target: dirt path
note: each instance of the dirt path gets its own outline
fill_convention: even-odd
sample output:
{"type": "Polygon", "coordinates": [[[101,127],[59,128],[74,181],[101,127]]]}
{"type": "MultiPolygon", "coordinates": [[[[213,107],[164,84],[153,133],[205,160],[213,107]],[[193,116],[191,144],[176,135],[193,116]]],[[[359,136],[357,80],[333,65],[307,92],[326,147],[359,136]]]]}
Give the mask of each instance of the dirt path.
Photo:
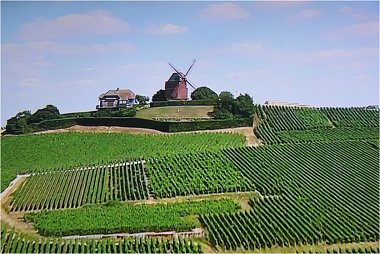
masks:
{"type": "Polygon", "coordinates": [[[17,231],[25,233],[37,234],[37,232],[32,225],[26,223],[23,219],[23,213],[10,213],[7,210],[10,201],[10,197],[23,183],[30,175],[18,175],[10,184],[0,195],[0,203],[1,221],[17,231]]]}
{"type": "Polygon", "coordinates": [[[37,132],[33,134],[59,133],[72,132],[108,133],[119,133],[142,134],[148,134],[167,135],[171,135],[181,133],[236,133],[244,135],[246,138],[246,142],[247,146],[257,146],[261,144],[254,134],[252,127],[245,127],[231,128],[212,130],[203,130],[187,132],[180,132],[172,133],[162,132],[157,130],[141,128],[126,127],[110,126],[85,126],[75,125],[66,129],[50,130],[41,132],[37,132]]]}
{"type": "Polygon", "coordinates": [[[151,232],[131,233],[133,234],[127,233],[107,234],[85,235],[80,235],[66,236],[61,238],[64,239],[89,239],[108,238],[112,238],[117,239],[127,237],[132,237],[145,239],[143,238],[147,237],[176,237],[174,238],[181,237],[201,237],[205,234],[202,228],[195,228],[190,231],[180,232],[173,231],[157,232],[151,232]]]}

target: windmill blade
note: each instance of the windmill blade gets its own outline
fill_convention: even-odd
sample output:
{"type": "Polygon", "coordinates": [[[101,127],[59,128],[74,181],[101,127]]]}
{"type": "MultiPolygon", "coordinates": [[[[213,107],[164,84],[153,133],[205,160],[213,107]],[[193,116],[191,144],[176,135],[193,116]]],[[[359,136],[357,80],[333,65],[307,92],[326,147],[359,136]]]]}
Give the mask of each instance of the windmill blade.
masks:
{"type": "Polygon", "coordinates": [[[186,82],[195,90],[196,89],[186,78],[186,82]]]}
{"type": "Polygon", "coordinates": [[[196,61],[196,59],[194,59],[191,65],[185,75],[186,76],[187,76],[193,66],[196,61]]]}
{"type": "Polygon", "coordinates": [[[169,64],[182,78],[183,76],[184,75],[180,72],[169,62],[169,64]]]}

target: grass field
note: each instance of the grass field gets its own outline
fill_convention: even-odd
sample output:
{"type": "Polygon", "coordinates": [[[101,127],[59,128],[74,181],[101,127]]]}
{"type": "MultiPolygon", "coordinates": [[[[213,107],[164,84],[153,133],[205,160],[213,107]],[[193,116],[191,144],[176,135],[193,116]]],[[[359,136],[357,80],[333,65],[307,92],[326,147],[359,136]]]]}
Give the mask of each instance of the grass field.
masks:
{"type": "Polygon", "coordinates": [[[213,110],[213,106],[170,106],[166,107],[156,107],[144,109],[137,112],[136,117],[148,119],[159,118],[176,118],[180,119],[189,118],[199,118],[210,117],[209,113],[210,114],[213,110]]]}

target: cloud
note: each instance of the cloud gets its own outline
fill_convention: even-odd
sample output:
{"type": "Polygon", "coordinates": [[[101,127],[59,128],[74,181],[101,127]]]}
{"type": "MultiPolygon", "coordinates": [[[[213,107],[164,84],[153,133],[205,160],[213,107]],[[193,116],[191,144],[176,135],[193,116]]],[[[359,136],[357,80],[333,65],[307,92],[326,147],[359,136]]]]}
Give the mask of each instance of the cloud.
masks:
{"type": "Polygon", "coordinates": [[[367,16],[362,13],[360,13],[354,10],[352,7],[348,6],[345,6],[338,9],[338,13],[346,15],[349,15],[358,20],[363,20],[367,18],[367,16]]]}
{"type": "Polygon", "coordinates": [[[204,52],[204,54],[218,55],[225,54],[229,54],[250,55],[256,55],[262,53],[266,50],[265,46],[260,42],[237,42],[228,45],[216,48],[211,48],[204,52]]]}
{"type": "Polygon", "coordinates": [[[27,56],[33,56],[47,54],[51,53],[68,55],[85,55],[104,54],[117,52],[118,53],[130,53],[134,51],[133,45],[128,43],[119,43],[97,44],[96,43],[90,44],[65,44],[45,40],[47,41],[36,41],[21,43],[8,43],[2,44],[2,52],[7,58],[7,55],[10,59],[19,58],[23,58],[27,56]]]}
{"type": "Polygon", "coordinates": [[[23,79],[20,81],[20,85],[24,87],[37,87],[41,86],[42,81],[39,79],[30,78],[28,79],[23,79]]]}
{"type": "Polygon", "coordinates": [[[298,12],[292,16],[289,17],[284,20],[288,22],[295,21],[300,21],[309,20],[317,17],[320,16],[321,12],[319,9],[306,9],[298,12]]]}
{"type": "Polygon", "coordinates": [[[20,39],[28,41],[41,40],[45,40],[70,37],[82,37],[94,35],[104,35],[123,34],[130,31],[130,25],[126,22],[120,19],[113,17],[108,13],[102,10],[98,10],[79,14],[72,14],[61,16],[51,20],[39,19],[33,22],[22,25],[18,32],[18,35],[20,39]]]}
{"type": "Polygon", "coordinates": [[[308,2],[306,1],[261,1],[259,4],[260,7],[269,8],[282,8],[298,6],[303,5],[308,2]]]}
{"type": "Polygon", "coordinates": [[[70,81],[70,83],[69,81],[70,85],[79,86],[95,86],[100,84],[101,83],[97,80],[89,79],[83,78],[85,79],[81,79],[70,81]]]}
{"type": "Polygon", "coordinates": [[[148,31],[151,34],[161,35],[174,34],[180,34],[185,33],[187,32],[187,28],[184,26],[182,26],[174,24],[164,24],[166,25],[158,26],[154,26],[149,28],[148,31]]]}
{"type": "Polygon", "coordinates": [[[264,45],[261,43],[235,43],[231,45],[230,50],[237,53],[250,54],[255,54],[263,52],[264,48],[264,45]]]}
{"type": "Polygon", "coordinates": [[[215,4],[210,4],[206,9],[202,11],[201,16],[202,18],[207,19],[238,19],[245,18],[249,16],[249,13],[238,5],[234,3],[217,3],[215,4]]]}
{"type": "Polygon", "coordinates": [[[379,35],[379,21],[368,21],[370,22],[361,23],[349,26],[346,26],[339,30],[335,32],[328,35],[330,38],[337,39],[345,38],[350,37],[378,37],[379,35]]]}

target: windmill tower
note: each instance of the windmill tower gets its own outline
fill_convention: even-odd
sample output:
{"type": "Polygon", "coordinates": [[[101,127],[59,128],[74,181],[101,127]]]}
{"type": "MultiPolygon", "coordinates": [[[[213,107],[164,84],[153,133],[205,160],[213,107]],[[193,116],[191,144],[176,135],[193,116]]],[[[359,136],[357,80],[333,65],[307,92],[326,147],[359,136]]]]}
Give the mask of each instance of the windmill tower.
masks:
{"type": "Polygon", "coordinates": [[[187,100],[188,96],[188,91],[187,84],[188,84],[194,89],[196,88],[187,80],[187,76],[192,68],[196,60],[195,58],[186,73],[181,72],[170,63],[169,64],[173,69],[175,71],[171,76],[168,81],[165,82],[165,95],[168,100],[187,100]]]}

